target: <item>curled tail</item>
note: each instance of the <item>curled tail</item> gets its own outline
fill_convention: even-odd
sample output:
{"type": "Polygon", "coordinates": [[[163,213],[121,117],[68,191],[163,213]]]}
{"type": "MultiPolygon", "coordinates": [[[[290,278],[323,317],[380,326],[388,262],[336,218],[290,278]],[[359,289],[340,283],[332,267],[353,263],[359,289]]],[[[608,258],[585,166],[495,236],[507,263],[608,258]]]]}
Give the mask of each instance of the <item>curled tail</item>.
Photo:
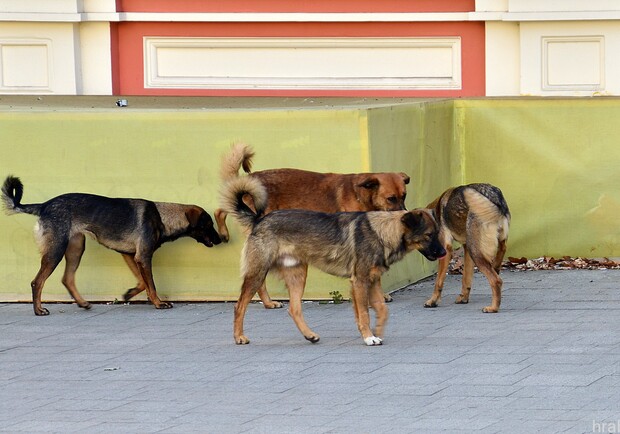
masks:
{"type": "Polygon", "coordinates": [[[251,173],[252,160],[254,153],[251,147],[242,143],[237,143],[232,146],[231,151],[223,156],[220,171],[220,177],[223,183],[239,176],[239,169],[242,168],[247,173],[251,173]]]}
{"type": "Polygon", "coordinates": [[[267,206],[267,192],[265,186],[257,179],[252,177],[244,176],[242,177],[236,177],[224,183],[221,192],[221,207],[228,213],[232,214],[237,221],[248,230],[251,230],[254,225],[263,215],[267,206]]]}
{"type": "Polygon", "coordinates": [[[23,194],[23,185],[19,178],[9,175],[5,180],[2,186],[2,199],[4,203],[4,207],[7,214],[26,213],[36,215],[40,215],[40,205],[22,205],[21,201],[23,194]]]}

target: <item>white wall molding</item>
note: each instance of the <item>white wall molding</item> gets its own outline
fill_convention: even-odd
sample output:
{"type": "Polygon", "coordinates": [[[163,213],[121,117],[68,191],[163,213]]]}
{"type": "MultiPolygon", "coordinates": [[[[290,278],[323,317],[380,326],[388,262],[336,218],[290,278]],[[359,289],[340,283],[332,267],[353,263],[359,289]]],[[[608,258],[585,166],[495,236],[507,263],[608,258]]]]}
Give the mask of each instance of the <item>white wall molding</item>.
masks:
{"type": "Polygon", "coordinates": [[[457,22],[480,21],[522,21],[526,22],[547,21],[620,20],[620,7],[608,10],[546,11],[513,11],[481,10],[473,12],[417,13],[195,13],[117,12],[100,10],[72,12],[30,12],[26,11],[0,12],[0,22],[69,22],[73,23],[84,22],[229,22],[233,23],[250,22],[457,22]]]}
{"type": "Polygon", "coordinates": [[[448,38],[144,38],[145,66],[145,88],[237,89],[461,89],[461,48],[460,37],[448,38]]]}
{"type": "Polygon", "coordinates": [[[570,11],[522,12],[510,12],[501,14],[501,21],[526,22],[543,22],[566,21],[616,21],[620,20],[620,10],[611,10],[607,11],[570,11]]]}
{"type": "Polygon", "coordinates": [[[73,23],[84,22],[229,22],[233,23],[246,22],[447,22],[492,21],[532,22],[541,21],[583,21],[620,20],[620,10],[608,11],[543,12],[504,12],[490,11],[451,13],[349,13],[345,14],[335,13],[124,13],[102,12],[67,13],[14,13],[0,12],[0,22],[69,22],[73,23]]]}
{"type": "Polygon", "coordinates": [[[123,22],[457,22],[478,20],[475,16],[468,12],[426,13],[169,13],[147,12],[124,12],[116,13],[108,12],[88,11],[77,13],[49,13],[19,12],[0,12],[0,21],[26,21],[39,22],[43,21],[62,22],[77,22],[100,21],[123,22]]]}
{"type": "Polygon", "coordinates": [[[572,11],[576,12],[587,11],[616,11],[620,10],[620,5],[618,0],[590,0],[586,1],[582,0],[484,0],[493,2],[507,3],[509,12],[561,12],[572,11]]]}

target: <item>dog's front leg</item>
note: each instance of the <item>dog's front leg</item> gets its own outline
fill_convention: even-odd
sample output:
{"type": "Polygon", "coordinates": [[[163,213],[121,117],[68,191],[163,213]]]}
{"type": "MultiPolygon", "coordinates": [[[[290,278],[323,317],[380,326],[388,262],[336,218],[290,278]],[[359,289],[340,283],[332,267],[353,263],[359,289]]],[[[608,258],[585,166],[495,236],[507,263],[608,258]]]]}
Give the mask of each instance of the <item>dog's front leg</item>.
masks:
{"type": "Polygon", "coordinates": [[[123,253],[122,256],[132,273],[137,280],[136,286],[127,290],[123,296],[124,301],[128,301],[137,295],[146,290],[147,286],[142,276],[140,269],[136,263],[133,255],[123,253]]]}
{"type": "Polygon", "coordinates": [[[463,245],[464,255],[464,260],[462,277],[461,288],[461,294],[456,297],[455,304],[469,304],[469,298],[473,281],[473,276],[475,263],[474,262],[470,252],[466,244],[463,245]]]}
{"type": "Polygon", "coordinates": [[[370,318],[368,310],[369,301],[368,296],[370,287],[370,283],[367,278],[359,278],[355,276],[351,277],[352,288],[353,307],[355,310],[355,314],[358,328],[366,345],[370,346],[381,345],[383,340],[379,337],[374,336],[370,328],[370,318]]]}
{"type": "Polygon", "coordinates": [[[162,301],[158,296],[156,290],[152,273],[152,258],[149,256],[140,256],[136,255],[135,260],[142,277],[146,285],[146,289],[148,298],[157,309],[167,309],[173,307],[172,303],[162,301]]]}
{"type": "Polygon", "coordinates": [[[433,308],[438,306],[441,300],[442,291],[451,259],[453,250],[451,244],[450,243],[443,245],[446,251],[446,255],[438,260],[439,264],[434,287],[434,291],[430,299],[427,300],[424,304],[424,308],[433,308]]]}
{"type": "Polygon", "coordinates": [[[373,277],[373,282],[370,291],[370,303],[376,314],[376,318],[375,335],[380,338],[383,338],[384,334],[384,328],[388,318],[389,313],[386,305],[381,283],[381,271],[378,270],[373,277]]]}

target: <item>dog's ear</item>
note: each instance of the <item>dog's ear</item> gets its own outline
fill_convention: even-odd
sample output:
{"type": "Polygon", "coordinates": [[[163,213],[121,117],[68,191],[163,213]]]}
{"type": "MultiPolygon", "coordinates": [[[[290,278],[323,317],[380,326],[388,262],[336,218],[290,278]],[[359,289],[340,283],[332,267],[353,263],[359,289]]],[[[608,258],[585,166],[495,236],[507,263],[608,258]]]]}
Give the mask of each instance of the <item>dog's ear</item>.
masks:
{"type": "Polygon", "coordinates": [[[400,175],[403,179],[403,181],[405,185],[409,184],[410,180],[410,178],[406,173],[402,172],[401,171],[400,175]]]}
{"type": "Polygon", "coordinates": [[[190,225],[190,227],[196,227],[198,224],[200,217],[204,211],[201,209],[197,207],[190,207],[185,213],[187,219],[190,225]]]}
{"type": "Polygon", "coordinates": [[[379,186],[380,182],[378,178],[373,176],[372,176],[365,178],[362,182],[358,183],[357,186],[363,188],[370,190],[376,189],[379,186]]]}
{"type": "Polygon", "coordinates": [[[420,212],[416,210],[405,213],[401,218],[401,220],[404,225],[410,229],[413,230],[417,229],[423,226],[424,222],[424,218],[420,212]]]}

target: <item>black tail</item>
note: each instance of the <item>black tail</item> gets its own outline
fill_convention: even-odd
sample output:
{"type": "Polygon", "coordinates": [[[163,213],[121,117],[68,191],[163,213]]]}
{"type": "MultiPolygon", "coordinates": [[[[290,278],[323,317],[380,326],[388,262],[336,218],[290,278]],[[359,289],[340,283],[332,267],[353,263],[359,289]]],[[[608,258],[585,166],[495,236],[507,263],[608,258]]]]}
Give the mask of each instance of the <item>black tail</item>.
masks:
{"type": "Polygon", "coordinates": [[[22,205],[21,201],[23,194],[23,185],[19,178],[9,175],[5,180],[2,186],[2,199],[4,203],[5,210],[7,214],[22,213],[26,213],[36,215],[40,215],[40,204],[30,205],[22,205]]]}

